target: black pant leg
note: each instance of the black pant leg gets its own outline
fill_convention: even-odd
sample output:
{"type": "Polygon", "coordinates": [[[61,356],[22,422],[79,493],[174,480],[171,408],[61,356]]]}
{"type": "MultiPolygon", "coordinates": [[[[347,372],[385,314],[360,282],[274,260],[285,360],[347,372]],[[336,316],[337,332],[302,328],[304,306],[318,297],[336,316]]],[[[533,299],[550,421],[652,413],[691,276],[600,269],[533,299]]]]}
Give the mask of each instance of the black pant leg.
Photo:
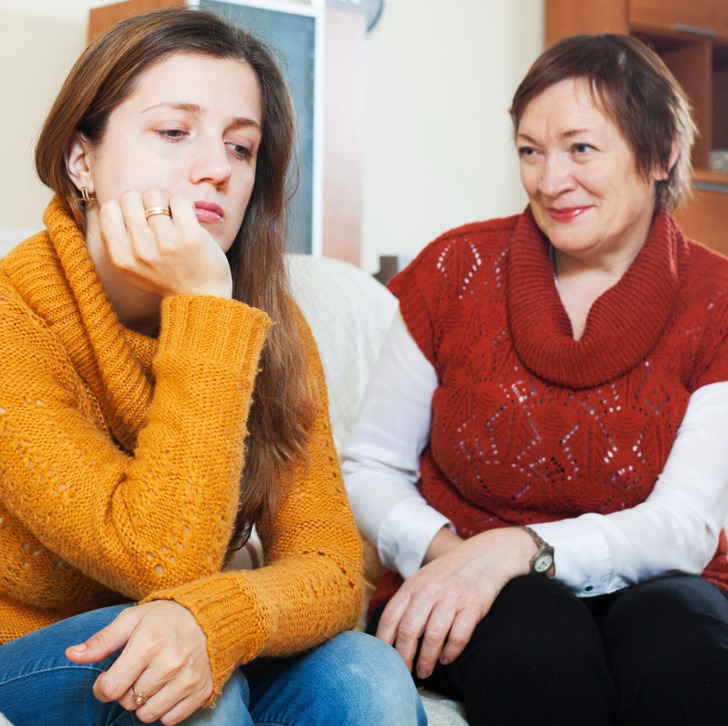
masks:
{"type": "MultiPolygon", "coordinates": [[[[495,601],[491,610],[476,628],[470,641],[459,658],[448,666],[437,665],[432,676],[416,683],[464,702],[470,726],[612,726],[615,722],[615,696],[600,635],[592,616],[585,605],[560,583],[543,577],[525,576],[510,581],[495,601]]],[[[370,621],[369,632],[375,631],[380,612],[370,621]]]]}
{"type": "Polygon", "coordinates": [[[662,726],[709,726],[728,723],[728,600],[722,592],[699,576],[667,576],[633,586],[616,597],[597,617],[608,654],[612,678],[618,694],[620,721],[625,726],[648,726],[653,723],[662,726]]]}
{"type": "Polygon", "coordinates": [[[504,588],[488,614],[477,627],[469,645],[453,666],[457,671],[470,724],[488,726],[586,726],[610,726],[615,723],[615,694],[599,632],[587,607],[562,584],[544,577],[526,576],[514,579],[504,588]]]}

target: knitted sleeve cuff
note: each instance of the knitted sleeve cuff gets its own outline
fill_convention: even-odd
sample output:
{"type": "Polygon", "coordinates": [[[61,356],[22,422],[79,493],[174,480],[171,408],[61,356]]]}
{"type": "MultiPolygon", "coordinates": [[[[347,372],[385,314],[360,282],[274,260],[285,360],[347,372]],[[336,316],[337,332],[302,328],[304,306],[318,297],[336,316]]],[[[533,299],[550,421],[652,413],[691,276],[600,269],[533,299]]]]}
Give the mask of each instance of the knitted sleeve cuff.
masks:
{"type": "Polygon", "coordinates": [[[205,633],[213,681],[213,692],[207,704],[211,705],[220,693],[235,667],[251,660],[259,653],[267,637],[266,623],[270,620],[269,616],[262,612],[257,601],[239,585],[240,573],[222,573],[173,588],[151,593],[140,604],[157,600],[167,600],[176,602],[189,610],[205,633]]]}
{"type": "Polygon", "coordinates": [[[176,295],[164,299],[162,303],[158,355],[170,353],[176,356],[191,356],[198,359],[202,353],[207,361],[224,363],[253,355],[257,358],[264,343],[266,335],[272,323],[265,312],[234,300],[211,296],[193,295],[176,295]]]}

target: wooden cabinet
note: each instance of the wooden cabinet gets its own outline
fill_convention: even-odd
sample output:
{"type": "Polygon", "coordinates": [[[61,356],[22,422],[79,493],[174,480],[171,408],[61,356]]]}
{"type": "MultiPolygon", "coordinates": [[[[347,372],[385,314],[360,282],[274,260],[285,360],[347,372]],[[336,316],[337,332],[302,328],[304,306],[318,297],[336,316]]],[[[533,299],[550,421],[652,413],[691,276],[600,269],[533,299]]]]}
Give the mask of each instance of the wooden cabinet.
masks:
{"type": "Polygon", "coordinates": [[[643,25],[654,28],[662,28],[673,30],[677,28],[688,29],[694,31],[712,33],[714,16],[713,0],[648,0],[629,0],[627,4],[627,20],[630,25],[643,25]]]}
{"type": "Polygon", "coordinates": [[[728,3],[722,1],[716,3],[716,7],[714,11],[715,23],[715,27],[718,35],[722,37],[728,37],[728,3]]]}
{"type": "Polygon", "coordinates": [[[696,193],[676,212],[676,217],[688,235],[728,255],[728,174],[711,169],[711,150],[728,150],[728,2],[724,0],[594,0],[545,0],[546,44],[551,43],[565,36],[580,32],[595,33],[606,32],[627,33],[642,40],[655,49],[684,88],[692,103],[699,132],[693,151],[696,193]]]}

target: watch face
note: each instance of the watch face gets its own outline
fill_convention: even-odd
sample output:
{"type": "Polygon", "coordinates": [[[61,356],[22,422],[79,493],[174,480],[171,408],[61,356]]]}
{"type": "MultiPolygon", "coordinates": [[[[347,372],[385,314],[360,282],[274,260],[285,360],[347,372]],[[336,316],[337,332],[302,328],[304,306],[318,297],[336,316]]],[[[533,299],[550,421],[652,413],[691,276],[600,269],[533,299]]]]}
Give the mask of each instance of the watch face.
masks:
{"type": "Polygon", "coordinates": [[[553,563],[553,555],[547,550],[542,550],[533,561],[533,570],[539,574],[543,574],[549,570],[553,563]]]}

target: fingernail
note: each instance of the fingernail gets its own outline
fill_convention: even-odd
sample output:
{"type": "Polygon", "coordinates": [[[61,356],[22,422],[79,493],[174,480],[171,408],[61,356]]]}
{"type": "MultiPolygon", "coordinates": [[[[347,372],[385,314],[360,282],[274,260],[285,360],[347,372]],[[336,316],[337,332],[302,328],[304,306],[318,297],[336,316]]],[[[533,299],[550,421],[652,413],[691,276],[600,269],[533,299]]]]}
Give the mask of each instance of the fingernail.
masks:
{"type": "Polygon", "coordinates": [[[81,644],[70,646],[69,649],[80,653],[85,651],[87,649],[87,645],[85,643],[81,643],[81,644]]]}

